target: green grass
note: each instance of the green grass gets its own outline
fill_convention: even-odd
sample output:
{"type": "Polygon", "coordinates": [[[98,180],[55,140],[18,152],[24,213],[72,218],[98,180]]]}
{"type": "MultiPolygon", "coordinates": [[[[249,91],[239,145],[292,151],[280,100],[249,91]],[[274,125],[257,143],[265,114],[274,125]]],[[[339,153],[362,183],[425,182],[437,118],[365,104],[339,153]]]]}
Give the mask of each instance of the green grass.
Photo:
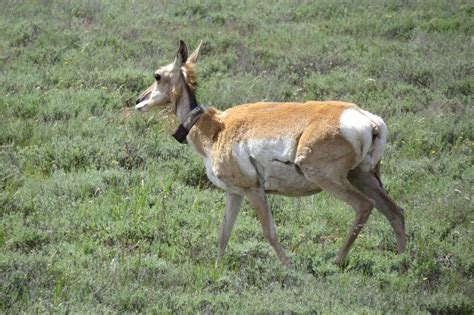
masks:
{"type": "Polygon", "coordinates": [[[372,313],[471,314],[474,310],[474,206],[473,202],[474,172],[473,58],[474,6],[468,1],[218,1],[1,1],[0,9],[0,313],[372,313]],[[209,184],[199,157],[169,137],[174,123],[158,112],[142,114],[131,111],[136,96],[151,83],[153,70],[172,60],[180,37],[193,49],[202,38],[204,46],[197,70],[200,86],[197,100],[206,105],[224,109],[240,103],[266,100],[295,101],[333,99],[350,101],[384,117],[389,127],[389,141],[383,163],[383,180],[392,197],[406,210],[408,249],[404,256],[396,256],[394,237],[386,220],[375,211],[350,253],[345,268],[336,267],[333,260],[353,217],[352,209],[326,194],[302,198],[270,197],[279,236],[295,267],[283,268],[261,232],[256,216],[248,203],[244,203],[221,268],[214,269],[218,231],[224,210],[224,194],[209,184]],[[406,273],[399,271],[403,260],[411,266],[406,273]]]}

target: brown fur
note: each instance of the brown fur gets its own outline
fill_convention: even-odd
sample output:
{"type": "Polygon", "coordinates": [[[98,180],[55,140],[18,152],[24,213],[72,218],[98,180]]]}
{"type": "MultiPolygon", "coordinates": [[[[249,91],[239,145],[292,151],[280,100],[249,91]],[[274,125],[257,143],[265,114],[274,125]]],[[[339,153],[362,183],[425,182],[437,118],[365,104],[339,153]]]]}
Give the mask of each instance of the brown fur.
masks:
{"type": "Polygon", "coordinates": [[[330,134],[338,134],[339,118],[343,110],[354,105],[349,103],[337,102],[307,102],[305,103],[258,103],[242,105],[231,108],[224,112],[223,120],[226,127],[226,133],[232,142],[237,142],[242,140],[260,138],[299,137],[309,126],[313,126],[324,137],[330,134]]]}
{"type": "MultiPolygon", "coordinates": [[[[219,249],[216,264],[221,260],[241,204],[242,197],[246,197],[255,209],[265,235],[283,264],[290,262],[277,239],[272,214],[265,197],[267,193],[277,193],[295,196],[318,192],[324,190],[351,205],[356,212],[353,224],[337,256],[336,263],[341,264],[368,218],[374,205],[386,216],[393,228],[397,239],[397,248],[400,253],[405,250],[404,217],[403,210],[390,199],[384,190],[380,178],[380,162],[369,172],[356,165],[360,160],[358,149],[351,146],[354,140],[347,136],[346,124],[341,132],[341,116],[344,111],[358,106],[350,103],[329,101],[323,102],[289,103],[259,103],[237,106],[222,112],[215,109],[209,109],[192,128],[188,136],[189,143],[203,156],[208,176],[214,184],[226,190],[226,207],[219,238],[219,249]]],[[[194,93],[197,87],[194,65],[198,57],[201,44],[188,59],[186,46],[182,40],[174,63],[160,69],[165,84],[153,85],[139,97],[151,99],[135,105],[139,110],[155,105],[164,105],[169,101],[182,123],[196,102],[194,93]],[[157,88],[151,93],[153,87],[157,88]]],[[[372,133],[372,145],[381,132],[375,124],[372,133]]],[[[351,122],[357,127],[360,122],[357,118],[351,122]]],[[[386,126],[381,119],[381,126],[386,126]]]]}
{"type": "Polygon", "coordinates": [[[195,92],[198,86],[197,82],[196,77],[195,71],[194,64],[188,62],[184,65],[185,81],[185,82],[192,92],[195,92]]]}
{"type": "Polygon", "coordinates": [[[205,112],[201,118],[191,130],[190,133],[194,145],[199,154],[206,156],[207,154],[207,149],[211,147],[212,143],[217,139],[220,133],[223,128],[223,124],[221,120],[219,115],[221,112],[213,108],[211,108],[205,112]]]}
{"type": "Polygon", "coordinates": [[[301,166],[326,164],[338,159],[345,158],[344,169],[350,170],[355,160],[352,147],[339,133],[339,118],[343,110],[356,105],[340,102],[309,102],[305,103],[260,103],[241,105],[222,112],[211,108],[191,130],[192,141],[199,153],[212,159],[214,172],[222,181],[244,188],[256,187],[259,183],[244,176],[233,153],[235,145],[246,140],[288,138],[299,139],[295,159],[301,166]]]}
{"type": "Polygon", "coordinates": [[[381,171],[380,173],[381,165],[381,161],[379,161],[376,165],[376,166],[373,172],[374,175],[377,180],[382,188],[383,188],[383,185],[381,179],[381,171]]]}
{"type": "MultiPolygon", "coordinates": [[[[222,112],[215,109],[210,109],[192,131],[202,133],[201,129],[211,128],[212,132],[224,130],[223,132],[213,136],[225,146],[251,139],[290,137],[300,138],[300,144],[298,148],[328,137],[339,135],[339,117],[345,108],[356,106],[350,103],[336,102],[308,102],[306,103],[258,103],[241,105],[222,112]],[[222,124],[226,129],[210,127],[216,124],[222,124]],[[310,126],[311,132],[306,131],[310,126]]],[[[195,144],[202,148],[210,143],[202,144],[197,143],[203,138],[198,138],[195,144]]]]}

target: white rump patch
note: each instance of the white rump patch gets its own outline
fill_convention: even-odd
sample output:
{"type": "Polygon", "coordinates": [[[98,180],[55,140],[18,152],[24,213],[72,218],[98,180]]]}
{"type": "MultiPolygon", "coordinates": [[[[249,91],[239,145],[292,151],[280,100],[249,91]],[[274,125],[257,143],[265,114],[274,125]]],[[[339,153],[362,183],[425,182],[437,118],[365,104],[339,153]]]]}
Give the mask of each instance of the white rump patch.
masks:
{"type": "Polygon", "coordinates": [[[352,145],[356,153],[356,162],[353,168],[358,167],[365,171],[368,171],[373,169],[382,157],[384,149],[386,144],[387,130],[385,123],[380,117],[358,108],[350,108],[343,111],[340,118],[340,127],[342,134],[352,145]],[[374,129],[377,129],[377,136],[373,142],[374,129]]]}

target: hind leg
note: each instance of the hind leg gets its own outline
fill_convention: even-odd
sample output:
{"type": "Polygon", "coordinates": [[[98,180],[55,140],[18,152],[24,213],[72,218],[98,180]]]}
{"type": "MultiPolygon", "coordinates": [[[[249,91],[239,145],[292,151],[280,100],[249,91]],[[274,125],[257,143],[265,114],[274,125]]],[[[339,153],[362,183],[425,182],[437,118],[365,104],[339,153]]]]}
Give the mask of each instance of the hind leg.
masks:
{"type": "Polygon", "coordinates": [[[406,240],[404,220],[404,210],[395,203],[388,195],[375,175],[369,172],[365,172],[357,168],[349,172],[348,177],[349,181],[358,189],[368,197],[375,201],[375,206],[389,221],[393,229],[397,242],[397,250],[399,254],[405,251],[406,244],[406,240]]]}
{"type": "Polygon", "coordinates": [[[311,175],[305,174],[307,178],[315,183],[324,190],[328,192],[351,205],[355,212],[355,218],[342,246],[337,255],[336,262],[338,265],[342,264],[352,245],[367,221],[374,206],[374,202],[360,192],[343,176],[337,176],[331,177],[319,175],[311,175]]]}

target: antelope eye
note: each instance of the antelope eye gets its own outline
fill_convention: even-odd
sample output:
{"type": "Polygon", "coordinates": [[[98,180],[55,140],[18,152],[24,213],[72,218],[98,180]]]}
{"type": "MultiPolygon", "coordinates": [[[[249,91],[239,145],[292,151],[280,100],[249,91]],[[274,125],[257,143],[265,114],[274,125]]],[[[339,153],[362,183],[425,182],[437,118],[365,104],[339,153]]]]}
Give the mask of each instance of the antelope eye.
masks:
{"type": "Polygon", "coordinates": [[[158,81],[161,79],[161,75],[157,73],[155,73],[154,76],[155,80],[158,81]]]}

